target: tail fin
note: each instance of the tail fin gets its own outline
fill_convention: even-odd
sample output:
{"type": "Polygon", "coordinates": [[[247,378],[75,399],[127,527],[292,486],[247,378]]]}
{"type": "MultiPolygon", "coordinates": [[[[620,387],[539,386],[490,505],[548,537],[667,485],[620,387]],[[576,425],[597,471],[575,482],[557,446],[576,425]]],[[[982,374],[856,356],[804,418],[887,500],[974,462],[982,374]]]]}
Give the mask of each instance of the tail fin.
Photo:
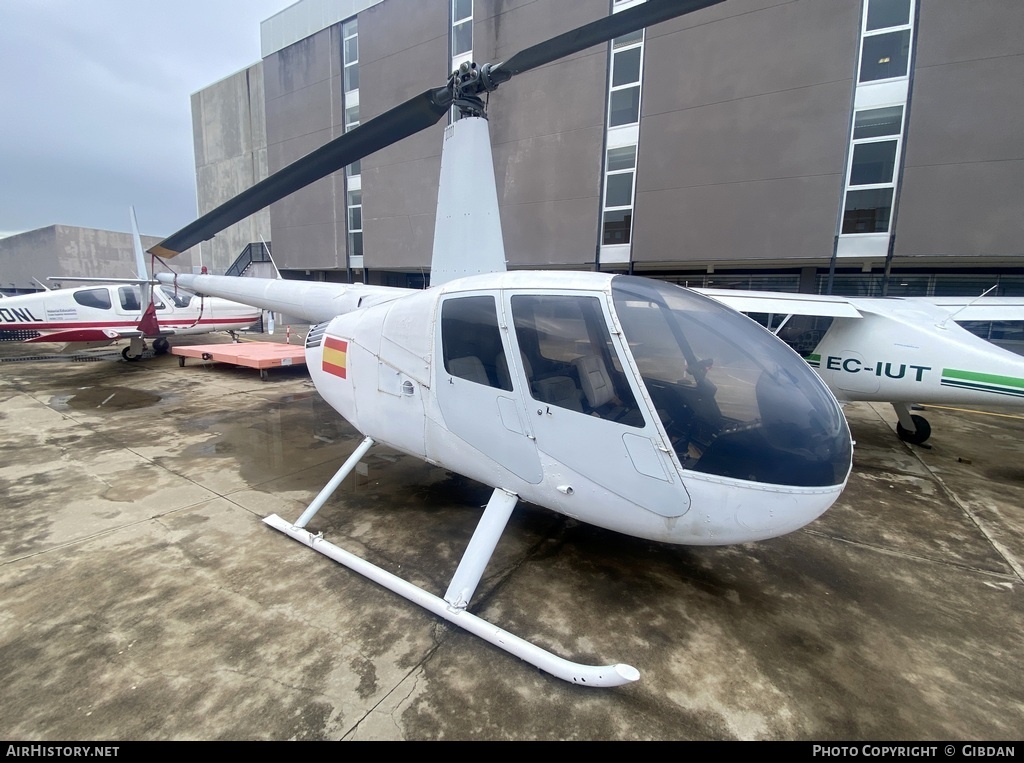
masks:
{"type": "Polygon", "coordinates": [[[149,278],[145,260],[145,254],[138,229],[137,220],[133,205],[130,209],[134,250],[136,259],[136,275],[140,280],[141,304],[145,306],[137,328],[146,336],[154,336],[160,333],[160,329],[153,299],[152,284],[149,278]]]}
{"type": "Polygon", "coordinates": [[[435,286],[457,278],[484,273],[505,272],[506,266],[487,120],[479,117],[465,117],[446,127],[443,150],[431,268],[431,285],[435,286]]]}

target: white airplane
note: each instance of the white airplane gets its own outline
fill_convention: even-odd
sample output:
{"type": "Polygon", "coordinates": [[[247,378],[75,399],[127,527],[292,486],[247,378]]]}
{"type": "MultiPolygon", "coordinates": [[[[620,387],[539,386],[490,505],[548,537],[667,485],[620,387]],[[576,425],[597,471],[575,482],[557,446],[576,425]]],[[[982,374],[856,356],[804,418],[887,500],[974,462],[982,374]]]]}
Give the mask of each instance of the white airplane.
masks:
{"type": "Polygon", "coordinates": [[[121,351],[125,360],[139,360],[146,348],[146,339],[152,339],[154,352],[161,355],[169,350],[169,336],[207,333],[217,331],[235,332],[249,327],[259,319],[259,311],[250,306],[221,299],[168,291],[147,278],[144,253],[133,208],[131,214],[137,273],[136,279],[120,279],[56,277],[49,280],[84,282],[87,286],[64,289],[50,289],[37,293],[5,298],[0,307],[0,341],[18,341],[26,343],[64,343],[63,352],[105,346],[127,338],[130,343],[121,351]]]}
{"type": "Polygon", "coordinates": [[[709,545],[755,541],[794,531],[818,517],[839,497],[853,462],[851,435],[836,398],[797,353],[753,321],[709,298],[666,282],[591,272],[507,272],[483,95],[516,75],[599,43],[722,0],[652,0],[522,51],[498,65],[463,65],[442,88],[431,90],[358,127],[262,181],[149,250],[170,257],[299,188],[441,120],[454,104],[461,116],[445,130],[430,286],[425,290],[249,278],[159,274],[159,281],[305,318],[316,325],[306,338],[307,365],[318,392],[366,438],[296,521],[268,516],[264,522],[446,619],[561,679],[588,686],[615,686],[639,679],[639,671],[627,664],[596,666],[571,662],[489,624],[468,611],[475,589],[519,499],[614,531],[667,543],[709,545]],[[305,528],[374,442],[383,444],[491,486],[493,492],[445,595],[438,597],[334,545],[305,528]]]}
{"type": "Polygon", "coordinates": [[[897,432],[902,440],[920,445],[930,438],[931,428],[925,417],[910,412],[912,404],[1024,406],[1024,358],[977,337],[954,321],[1024,321],[1024,298],[860,298],[720,290],[699,290],[740,312],[787,316],[774,332],[804,356],[841,402],[860,401],[891,402],[898,416],[897,432]]]}

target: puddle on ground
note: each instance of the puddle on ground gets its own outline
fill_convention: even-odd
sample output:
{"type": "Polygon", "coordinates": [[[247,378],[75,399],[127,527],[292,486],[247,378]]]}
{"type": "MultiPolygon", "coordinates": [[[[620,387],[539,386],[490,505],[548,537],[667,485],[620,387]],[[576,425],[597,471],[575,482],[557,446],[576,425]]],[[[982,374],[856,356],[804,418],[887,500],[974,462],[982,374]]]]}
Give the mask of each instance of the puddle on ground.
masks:
{"type": "Polygon", "coordinates": [[[69,393],[53,396],[48,405],[56,411],[70,410],[129,410],[147,407],[155,404],[163,398],[159,394],[123,387],[105,387],[84,387],[69,393]]]}
{"type": "Polygon", "coordinates": [[[228,411],[218,413],[209,411],[188,420],[187,429],[189,436],[199,433],[207,435],[202,442],[191,443],[182,449],[181,456],[188,458],[232,458],[237,460],[243,479],[253,484],[258,484],[303,467],[305,457],[311,457],[310,464],[320,463],[324,458],[316,453],[321,449],[338,445],[344,447],[350,440],[352,449],[358,444],[358,433],[315,392],[283,395],[240,413],[228,411]]]}

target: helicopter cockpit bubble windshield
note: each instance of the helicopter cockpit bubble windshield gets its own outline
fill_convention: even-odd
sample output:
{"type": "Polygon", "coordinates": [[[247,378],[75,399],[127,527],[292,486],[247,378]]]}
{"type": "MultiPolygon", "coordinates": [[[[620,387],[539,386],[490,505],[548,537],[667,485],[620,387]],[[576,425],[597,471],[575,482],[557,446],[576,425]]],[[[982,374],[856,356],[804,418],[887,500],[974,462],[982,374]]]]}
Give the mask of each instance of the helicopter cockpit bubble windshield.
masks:
{"type": "Polygon", "coordinates": [[[817,375],[797,356],[753,321],[707,297],[670,284],[629,276],[612,278],[613,303],[627,343],[643,381],[683,468],[688,470],[761,483],[809,487],[842,485],[851,468],[852,442],[847,423],[837,402],[817,375]]]}

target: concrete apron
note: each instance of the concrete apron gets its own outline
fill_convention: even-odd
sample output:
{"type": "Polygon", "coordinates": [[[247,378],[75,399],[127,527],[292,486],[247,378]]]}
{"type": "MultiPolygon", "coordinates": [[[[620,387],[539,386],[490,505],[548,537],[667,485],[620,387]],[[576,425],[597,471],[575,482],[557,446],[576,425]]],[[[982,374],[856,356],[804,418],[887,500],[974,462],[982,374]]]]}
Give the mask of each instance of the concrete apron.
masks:
{"type": "MultiPolygon", "coordinates": [[[[588,689],[557,680],[453,627],[263,525],[267,513],[295,519],[362,438],[320,400],[303,369],[275,369],[266,383],[251,369],[202,364],[181,369],[170,355],[131,364],[118,360],[0,362],[0,694],[0,738],[12,740],[285,739],[1018,739],[1024,722],[1022,570],[1024,566],[1022,417],[930,408],[932,450],[902,444],[895,438],[892,407],[861,404],[846,408],[857,445],[851,484],[835,507],[805,529],[774,541],[724,548],[669,547],[595,529],[532,506],[518,506],[474,597],[473,611],[501,627],[579,662],[630,662],[642,671],[639,683],[616,689],[588,689]]],[[[378,446],[319,513],[311,527],[335,543],[441,596],[490,493],[488,489],[378,446]]],[[[40,353],[20,346],[3,346],[3,358],[40,353]]]]}

